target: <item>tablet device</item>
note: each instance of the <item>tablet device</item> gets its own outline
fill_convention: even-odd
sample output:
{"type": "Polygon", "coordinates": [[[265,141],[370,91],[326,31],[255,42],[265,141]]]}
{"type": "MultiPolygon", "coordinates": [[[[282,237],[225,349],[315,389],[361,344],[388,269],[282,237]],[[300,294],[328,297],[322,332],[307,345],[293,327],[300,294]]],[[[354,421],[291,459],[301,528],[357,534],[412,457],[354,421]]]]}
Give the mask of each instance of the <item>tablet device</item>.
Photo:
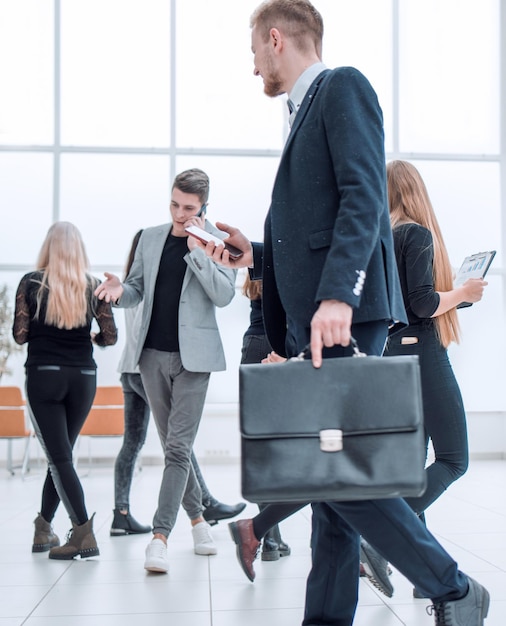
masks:
{"type": "Polygon", "coordinates": [[[465,258],[461,266],[456,275],[454,282],[454,287],[458,287],[462,285],[470,278],[484,278],[489,268],[496,253],[496,250],[491,251],[476,253],[465,258]]]}
{"type": "MultiPolygon", "coordinates": [[[[454,279],[454,288],[461,286],[470,278],[484,278],[489,268],[496,253],[494,249],[493,251],[482,252],[471,255],[465,258],[454,279]]],[[[461,308],[471,306],[471,303],[463,302],[456,307],[461,308]]]]}

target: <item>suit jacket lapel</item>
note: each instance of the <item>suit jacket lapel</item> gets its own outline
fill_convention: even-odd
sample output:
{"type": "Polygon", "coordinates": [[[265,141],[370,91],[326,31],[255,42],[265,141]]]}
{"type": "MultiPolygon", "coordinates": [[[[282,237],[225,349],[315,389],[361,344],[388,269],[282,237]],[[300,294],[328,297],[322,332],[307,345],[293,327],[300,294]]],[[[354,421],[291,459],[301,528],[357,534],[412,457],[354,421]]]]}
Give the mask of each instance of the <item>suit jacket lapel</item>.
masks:
{"type": "Polygon", "coordinates": [[[321,72],[312,83],[303,100],[299,109],[296,115],[285,145],[283,152],[284,153],[291,142],[295,134],[302,123],[312,103],[322,81],[331,70],[326,69],[321,72]]]}

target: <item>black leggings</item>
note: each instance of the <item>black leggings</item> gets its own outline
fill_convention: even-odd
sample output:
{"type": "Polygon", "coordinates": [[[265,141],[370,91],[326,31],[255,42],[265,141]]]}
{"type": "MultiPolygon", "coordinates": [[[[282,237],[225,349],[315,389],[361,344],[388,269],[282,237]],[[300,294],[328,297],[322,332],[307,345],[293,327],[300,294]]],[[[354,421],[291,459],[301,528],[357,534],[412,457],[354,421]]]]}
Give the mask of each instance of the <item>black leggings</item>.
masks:
{"type": "Polygon", "coordinates": [[[81,525],[88,520],[83,490],[73,464],[73,448],[93,402],[96,388],[96,369],[50,365],[27,366],[26,391],[30,416],[40,443],[46,454],[49,466],[42,493],[41,516],[49,522],[53,519],[58,505],[62,501],[72,522],[81,525]]]}
{"type": "Polygon", "coordinates": [[[433,326],[425,327],[410,326],[389,338],[384,356],[418,355],[421,375],[425,432],[427,441],[431,440],[435,455],[435,461],[426,468],[427,488],[422,496],[406,498],[406,502],[420,516],[449,486],[466,472],[468,465],[468,446],[466,416],[462,396],[445,348],[441,345],[433,326]],[[411,342],[416,339],[416,343],[402,343],[404,337],[409,337],[411,342]]]}

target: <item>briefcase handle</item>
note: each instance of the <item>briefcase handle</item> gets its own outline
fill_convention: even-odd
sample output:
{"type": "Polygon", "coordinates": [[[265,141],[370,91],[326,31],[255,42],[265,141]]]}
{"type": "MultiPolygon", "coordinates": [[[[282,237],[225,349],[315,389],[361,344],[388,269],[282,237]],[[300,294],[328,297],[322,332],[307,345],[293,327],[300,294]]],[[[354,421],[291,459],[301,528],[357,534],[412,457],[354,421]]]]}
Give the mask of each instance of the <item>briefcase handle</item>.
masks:
{"type": "MultiPolygon", "coordinates": [[[[309,357],[311,351],[310,348],[310,343],[308,343],[300,353],[296,356],[291,358],[290,360],[297,360],[295,361],[305,360],[306,357],[309,357]]],[[[350,341],[354,352],[353,357],[366,357],[367,355],[359,349],[358,343],[352,335],[350,341]]]]}

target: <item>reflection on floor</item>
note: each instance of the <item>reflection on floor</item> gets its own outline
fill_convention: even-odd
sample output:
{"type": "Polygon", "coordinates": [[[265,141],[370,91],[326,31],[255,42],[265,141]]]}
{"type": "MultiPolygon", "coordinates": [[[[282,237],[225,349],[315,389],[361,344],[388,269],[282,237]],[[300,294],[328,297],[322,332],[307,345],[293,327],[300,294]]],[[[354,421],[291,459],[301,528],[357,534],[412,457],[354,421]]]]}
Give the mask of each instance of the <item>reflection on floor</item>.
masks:
{"type": "MultiPolygon", "coordinates": [[[[297,626],[302,618],[306,577],[310,566],[310,507],[282,523],[282,535],[292,548],[292,555],[277,562],[256,562],[257,579],[253,585],[247,580],[236,562],[235,551],[226,524],[221,523],[213,529],[219,552],[217,556],[205,557],[194,555],[189,523],[182,512],[169,542],[170,571],[168,575],[147,574],[143,569],[144,551],[149,535],[110,538],[109,533],[113,504],[112,467],[83,470],[83,483],[90,513],[96,510],[95,527],[101,553],[99,558],[61,562],[49,560],[47,554],[31,554],[33,522],[39,507],[43,468],[33,468],[25,481],[0,467],[0,626],[139,626],[259,626],[297,626]]],[[[486,626],[504,626],[506,619],[506,468],[506,461],[473,461],[465,477],[459,481],[432,507],[427,516],[428,525],[465,571],[485,585],[491,593],[492,603],[486,626]]],[[[421,626],[435,623],[425,610],[429,601],[412,599],[412,585],[395,570],[392,579],[395,589],[394,597],[388,600],[364,580],[360,580],[360,601],[354,626],[421,626]]],[[[135,477],[132,492],[132,513],[143,523],[150,522],[156,502],[162,467],[145,467],[135,477]]],[[[234,465],[203,465],[205,477],[214,495],[225,502],[239,501],[239,468],[234,465]]],[[[62,540],[70,526],[63,507],[55,519],[55,529],[62,540]]],[[[243,516],[255,515],[256,506],[249,504],[243,516]]]]}

